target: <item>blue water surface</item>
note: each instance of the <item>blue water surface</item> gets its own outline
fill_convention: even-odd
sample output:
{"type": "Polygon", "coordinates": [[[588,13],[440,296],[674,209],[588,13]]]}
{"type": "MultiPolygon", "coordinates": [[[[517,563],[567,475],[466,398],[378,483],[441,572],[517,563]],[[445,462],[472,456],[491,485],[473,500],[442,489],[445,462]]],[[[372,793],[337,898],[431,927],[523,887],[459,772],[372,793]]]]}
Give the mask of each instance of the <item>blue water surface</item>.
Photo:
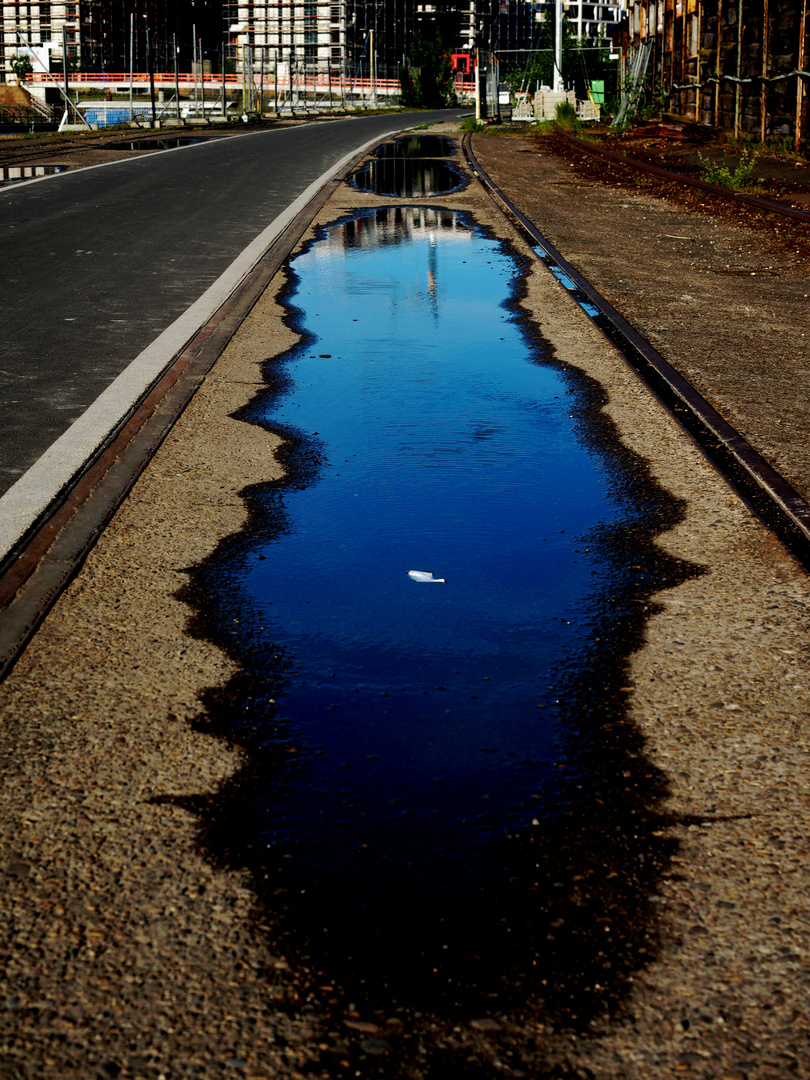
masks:
{"type": "MultiPolygon", "coordinates": [[[[424,207],[370,210],[328,228],[294,262],[288,302],[305,339],[279,362],[290,379],[285,390],[257,399],[249,418],[322,448],[323,462],[316,479],[280,487],[286,526],[251,542],[215,568],[215,582],[241,610],[243,625],[266,643],[267,668],[257,672],[244,720],[291,763],[281,775],[268,776],[250,825],[267,853],[302,890],[319,889],[334,904],[415,908],[480,886],[499,870],[492,843],[507,830],[527,825],[540,809],[535,800],[561,754],[556,704],[559,669],[586,644],[591,630],[589,601],[605,583],[605,572],[588,549],[587,533],[620,516],[601,457],[582,442],[571,412],[571,384],[540,341],[531,338],[512,301],[523,267],[502,245],[457,213],[424,207]],[[446,584],[416,584],[409,570],[431,571],[446,584]]],[[[279,515],[279,488],[258,496],[257,538],[263,515],[279,515]]]]}

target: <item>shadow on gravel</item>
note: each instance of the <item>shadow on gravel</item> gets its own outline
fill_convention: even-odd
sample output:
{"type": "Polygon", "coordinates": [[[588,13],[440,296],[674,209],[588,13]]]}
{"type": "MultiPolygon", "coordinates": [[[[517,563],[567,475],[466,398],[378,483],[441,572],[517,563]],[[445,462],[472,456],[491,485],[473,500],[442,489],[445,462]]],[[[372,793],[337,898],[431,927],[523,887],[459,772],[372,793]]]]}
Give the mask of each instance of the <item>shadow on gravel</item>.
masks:
{"type": "MultiPolygon", "coordinates": [[[[168,799],[198,814],[202,847],[213,862],[226,867],[248,867],[253,875],[260,918],[279,957],[290,1011],[307,1013],[325,1040],[300,1069],[322,1075],[473,1077],[493,1075],[494,1059],[509,1055],[516,1076],[542,1067],[546,1076],[578,1075],[554,1046],[555,1032],[596,1029],[620,1004],[631,976],[653,958],[658,942],[657,908],[650,898],[673,850],[662,808],[666,780],[647,760],[641,735],[626,715],[629,657],[641,646],[656,594],[701,572],[659,550],[655,538],[681,521],[684,508],[653,480],[645,461],[623,446],[603,408],[607,399],[602,387],[579,370],[560,366],[520,309],[523,287],[518,278],[506,307],[534,347],[535,362],[562,374],[579,444],[603,463],[621,517],[583,538],[606,569],[588,603],[587,626],[580,642],[556,664],[550,689],[556,711],[556,760],[544,764],[532,795],[524,798],[522,822],[491,831],[479,854],[483,871],[474,888],[443,887],[423,906],[349,903],[309,877],[304,890],[295,857],[283,858],[284,843],[263,843],[264,816],[307,779],[316,750],[275,706],[295,678],[295,663],[283,643],[266,641],[245,603],[238,574],[227,576],[251,552],[292,530],[286,497],[319,481],[327,466],[325,446],[279,421],[264,424],[287,436],[279,455],[286,472],[284,480],[243,491],[252,516],[245,533],[226,538],[208,561],[195,569],[181,598],[195,610],[192,631],[222,647],[243,669],[227,686],[207,693],[198,729],[241,745],[248,762],[214,797],[168,799]]],[[[282,400],[292,388],[284,357],[266,363],[267,388],[260,400],[282,400]]],[[[282,299],[289,309],[288,324],[304,336],[298,355],[315,344],[290,302],[296,279],[290,274],[282,299]]],[[[239,415],[258,419],[255,404],[239,415]]]]}

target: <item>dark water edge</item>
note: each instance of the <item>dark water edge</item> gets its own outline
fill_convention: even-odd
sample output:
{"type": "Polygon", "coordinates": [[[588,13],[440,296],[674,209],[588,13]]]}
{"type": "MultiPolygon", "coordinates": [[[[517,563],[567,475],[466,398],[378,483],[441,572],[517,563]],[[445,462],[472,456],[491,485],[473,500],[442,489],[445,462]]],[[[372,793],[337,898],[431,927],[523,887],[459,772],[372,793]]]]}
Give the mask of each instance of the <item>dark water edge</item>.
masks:
{"type": "Polygon", "coordinates": [[[407,135],[387,141],[375,150],[375,156],[379,158],[436,158],[449,157],[453,155],[455,148],[454,140],[447,137],[434,134],[423,134],[421,135],[407,135]]]}
{"type": "MultiPolygon", "coordinates": [[[[227,606],[213,611],[208,580],[220,565],[242,549],[287,530],[283,491],[304,487],[317,478],[324,458],[317,439],[291,430],[278,456],[287,472],[284,481],[243,491],[251,516],[244,532],[224,539],[210,559],[195,569],[180,597],[195,610],[192,632],[224,649],[244,669],[227,686],[207,692],[197,728],[242,746],[249,763],[212,798],[174,800],[198,813],[202,848],[215,865],[251,870],[258,899],[257,917],[267,929],[273,950],[289,962],[289,1007],[341,1017],[352,1002],[366,1015],[414,1015],[414,1011],[448,1019],[478,1015],[542,1016],[551,1026],[582,1028],[619,1004],[630,976],[654,956],[658,937],[657,909],[650,899],[674,846],[661,834],[669,822],[661,810],[667,782],[645,757],[642,736],[626,715],[629,657],[642,644],[647,617],[657,610],[653,595],[700,572],[655,547],[655,537],[680,522],[684,508],[655,482],[645,461],[620,443],[613,422],[601,411],[608,398],[601,385],[576,368],[559,365],[546,345],[545,356],[565,375],[580,442],[606,462],[616,500],[637,509],[630,520],[593,533],[587,541],[610,567],[611,587],[592,604],[589,640],[579,655],[570,657],[556,674],[563,759],[537,803],[537,825],[504,834],[494,855],[508,870],[475,896],[461,896],[418,925],[370,925],[362,910],[334,925],[324,898],[292,893],[293,883],[246,839],[255,834],[254,810],[270,777],[284,784],[300,767],[282,730],[272,745],[239,720],[249,710],[257,673],[269,670],[264,644],[241,641],[227,606]],[[275,506],[272,521],[266,515],[268,500],[275,506]]],[[[289,375],[274,359],[266,363],[267,394],[284,395],[289,375]]],[[[436,1061],[428,1075],[443,1076],[453,1055],[436,1048],[436,1061]]],[[[399,1064],[376,1062],[374,1075],[411,1075],[399,1064]]],[[[312,339],[292,313],[284,321],[309,344],[312,339]]],[[[517,314],[525,292],[521,280],[508,307],[517,314]]],[[[279,686],[287,677],[281,652],[274,659],[279,686]]],[[[288,306],[295,282],[289,273],[280,301],[288,306]]],[[[537,338],[536,330],[524,319],[524,332],[537,338]]]]}
{"type": "Polygon", "coordinates": [[[349,177],[349,183],[359,190],[387,197],[419,198],[456,192],[465,186],[466,180],[458,168],[452,162],[419,157],[385,157],[371,159],[349,177]]]}

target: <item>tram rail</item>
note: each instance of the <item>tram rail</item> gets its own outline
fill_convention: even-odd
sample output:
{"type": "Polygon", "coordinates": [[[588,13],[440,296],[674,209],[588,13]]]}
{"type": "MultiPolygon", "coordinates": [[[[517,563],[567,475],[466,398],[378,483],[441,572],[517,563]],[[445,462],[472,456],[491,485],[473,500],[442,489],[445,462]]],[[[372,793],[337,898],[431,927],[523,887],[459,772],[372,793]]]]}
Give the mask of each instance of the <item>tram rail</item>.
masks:
{"type": "Polygon", "coordinates": [[[618,163],[634,170],[648,172],[662,179],[674,182],[727,199],[733,202],[746,204],[756,209],[795,219],[810,224],[810,213],[776,201],[704,181],[686,174],[665,169],[652,163],[626,156],[607,149],[587,140],[576,137],[558,128],[556,134],[567,143],[594,156],[618,163]]]}
{"type": "MultiPolygon", "coordinates": [[[[504,193],[481,166],[472,149],[472,136],[468,133],[463,142],[463,151],[469,167],[493,200],[528,241],[538,258],[587,313],[595,324],[692,436],[715,465],[806,568],[810,568],[810,505],[796,490],[631,324],[550,242],[504,193]]],[[[700,186],[728,194],[727,190],[695,181],[700,186]]],[[[792,208],[778,207],[775,212],[787,211],[792,208]]],[[[682,179],[676,174],[667,174],[674,179],[682,179]]],[[[761,207],[773,211],[773,204],[761,207]]],[[[802,212],[794,211],[786,216],[795,216],[802,212]]],[[[627,160],[617,155],[611,155],[623,162],[627,160]]]]}

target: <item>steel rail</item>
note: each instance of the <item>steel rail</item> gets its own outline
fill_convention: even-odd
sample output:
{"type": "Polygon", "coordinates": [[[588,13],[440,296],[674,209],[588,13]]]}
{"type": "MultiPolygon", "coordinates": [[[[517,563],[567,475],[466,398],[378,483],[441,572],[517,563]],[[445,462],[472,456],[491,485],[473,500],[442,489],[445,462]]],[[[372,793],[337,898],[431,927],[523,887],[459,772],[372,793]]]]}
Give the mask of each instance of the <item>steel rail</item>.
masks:
{"type": "MultiPolygon", "coordinates": [[[[209,137],[207,133],[213,128],[194,128],[174,128],[145,132],[134,130],[130,133],[111,129],[88,136],[82,133],[80,141],[68,140],[44,147],[13,147],[5,149],[0,142],[0,166],[19,167],[41,160],[86,150],[124,150],[114,145],[115,141],[126,142],[161,139],[174,139],[186,137],[209,137]]],[[[227,132],[218,132],[216,137],[227,137],[227,132]]],[[[244,129],[238,129],[238,134],[244,134],[244,129]]]]}
{"type": "Polygon", "coordinates": [[[467,135],[462,146],[470,168],[494,201],[525,236],[541,261],[591,317],[593,322],[671,411],[719,470],[803,564],[810,569],[810,505],[704,398],[557,250],[503,193],[481,167],[472,151],[471,136],[467,135]]]}
{"type": "Polygon", "coordinates": [[[759,209],[810,223],[810,212],[799,210],[789,206],[746,193],[733,191],[720,185],[714,184],[671,171],[655,165],[610,151],[565,132],[558,128],[555,133],[571,144],[596,156],[600,156],[635,169],[645,171],[665,179],[673,181],[729,199],[736,202],[741,202],[759,209]]]}
{"type": "MultiPolygon", "coordinates": [[[[127,415],[112,435],[54,504],[0,572],[0,683],[4,680],[65,588],[78,572],[99,537],[226,348],[231,339],[316,216],[345,179],[375,146],[360,151],[316,193],[279,235],[248,274],[127,415]]],[[[391,135],[379,138],[377,146],[391,135]]]]}

